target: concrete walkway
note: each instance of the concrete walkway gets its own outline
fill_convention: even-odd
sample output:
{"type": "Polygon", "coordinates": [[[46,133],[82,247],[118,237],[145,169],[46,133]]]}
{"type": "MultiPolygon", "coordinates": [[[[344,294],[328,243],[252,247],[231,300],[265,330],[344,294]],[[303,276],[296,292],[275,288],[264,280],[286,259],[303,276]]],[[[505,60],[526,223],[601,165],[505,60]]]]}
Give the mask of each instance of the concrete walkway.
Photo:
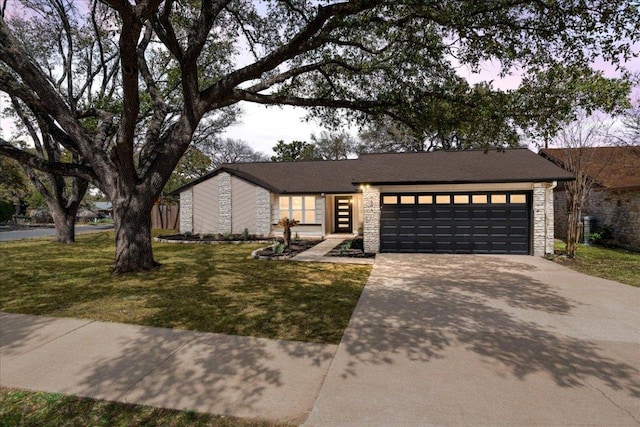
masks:
{"type": "Polygon", "coordinates": [[[292,261],[315,262],[354,264],[366,264],[370,265],[374,264],[374,258],[361,258],[339,257],[330,257],[325,255],[342,242],[348,238],[348,236],[341,236],[329,235],[320,243],[290,259],[292,261]]]}
{"type": "Polygon", "coordinates": [[[343,337],[306,426],[567,426],[640,426],[640,289],[578,273],[543,259],[529,256],[486,256],[378,254],[374,268],[343,337]]]}
{"type": "Polygon", "coordinates": [[[252,418],[284,421],[296,424],[307,419],[337,346],[223,335],[82,320],[0,313],[0,385],[4,386],[70,394],[107,400],[252,418]]]}

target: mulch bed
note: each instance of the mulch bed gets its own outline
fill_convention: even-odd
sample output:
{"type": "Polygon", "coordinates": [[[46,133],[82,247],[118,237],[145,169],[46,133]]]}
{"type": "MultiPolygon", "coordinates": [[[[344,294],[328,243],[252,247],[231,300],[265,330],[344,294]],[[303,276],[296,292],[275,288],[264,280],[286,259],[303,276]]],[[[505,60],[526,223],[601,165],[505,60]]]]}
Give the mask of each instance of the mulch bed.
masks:
{"type": "Polygon", "coordinates": [[[305,239],[293,240],[288,248],[279,253],[276,250],[277,244],[283,244],[284,240],[281,238],[278,239],[274,239],[277,243],[262,249],[255,252],[255,256],[260,259],[265,259],[282,260],[291,258],[300,253],[322,242],[322,240],[309,240],[305,239]]]}
{"type": "Polygon", "coordinates": [[[273,239],[251,234],[219,234],[177,234],[160,236],[156,237],[156,241],[167,243],[256,243],[271,242],[273,239]]]}
{"type": "Polygon", "coordinates": [[[328,253],[324,256],[338,257],[361,258],[374,258],[376,254],[372,253],[364,253],[363,238],[361,237],[355,237],[357,238],[342,241],[340,244],[335,247],[328,253]]]}

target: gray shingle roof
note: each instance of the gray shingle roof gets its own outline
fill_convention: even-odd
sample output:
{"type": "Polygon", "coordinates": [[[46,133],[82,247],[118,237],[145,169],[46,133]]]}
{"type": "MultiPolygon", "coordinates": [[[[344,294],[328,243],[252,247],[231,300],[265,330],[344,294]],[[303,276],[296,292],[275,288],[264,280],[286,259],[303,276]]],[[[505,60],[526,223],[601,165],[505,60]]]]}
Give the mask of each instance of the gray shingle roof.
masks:
{"type": "Polygon", "coordinates": [[[343,193],[357,191],[357,184],[431,184],[454,183],[483,183],[569,180],[573,179],[572,175],[527,149],[513,149],[504,151],[486,151],[481,150],[372,154],[361,155],[357,160],[243,163],[222,165],[211,173],[179,189],[174,193],[178,193],[224,171],[266,188],[275,193],[343,193]]]}

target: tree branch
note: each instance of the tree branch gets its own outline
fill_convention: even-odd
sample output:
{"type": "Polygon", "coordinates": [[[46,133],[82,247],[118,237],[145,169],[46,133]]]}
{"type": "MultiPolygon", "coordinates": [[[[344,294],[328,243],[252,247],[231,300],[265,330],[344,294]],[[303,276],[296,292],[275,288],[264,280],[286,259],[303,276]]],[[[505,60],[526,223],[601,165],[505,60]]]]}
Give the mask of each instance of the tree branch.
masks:
{"type": "Polygon", "coordinates": [[[91,168],[81,165],[70,163],[48,161],[37,156],[23,151],[11,145],[7,141],[0,137],[0,154],[7,156],[16,160],[23,164],[44,172],[66,176],[73,176],[84,179],[95,184],[96,178],[91,168]]]}

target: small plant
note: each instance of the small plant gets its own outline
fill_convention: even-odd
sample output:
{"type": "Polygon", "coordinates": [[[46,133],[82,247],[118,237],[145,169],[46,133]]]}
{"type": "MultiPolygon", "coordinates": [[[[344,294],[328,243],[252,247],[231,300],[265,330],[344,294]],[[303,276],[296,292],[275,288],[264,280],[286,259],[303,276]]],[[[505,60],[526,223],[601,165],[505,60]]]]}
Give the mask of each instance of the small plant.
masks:
{"type": "Polygon", "coordinates": [[[245,241],[249,240],[250,236],[249,233],[248,228],[245,228],[242,233],[241,238],[244,242],[245,241]]]}
{"type": "Polygon", "coordinates": [[[284,228],[283,232],[284,244],[287,249],[290,245],[291,241],[291,228],[296,226],[300,223],[294,219],[290,219],[287,217],[282,217],[276,225],[284,228]]]}
{"type": "Polygon", "coordinates": [[[233,234],[230,232],[226,232],[222,234],[223,240],[228,241],[233,240],[233,234]]]}
{"type": "Polygon", "coordinates": [[[604,225],[596,232],[591,233],[587,236],[592,239],[592,243],[599,246],[604,246],[606,247],[611,246],[614,239],[614,234],[615,230],[614,226],[610,225],[604,225]]]}
{"type": "Polygon", "coordinates": [[[300,242],[300,238],[298,232],[295,233],[294,242],[296,243],[300,242]]]}
{"type": "Polygon", "coordinates": [[[274,253],[278,255],[282,254],[285,250],[286,248],[285,244],[281,243],[278,242],[273,248],[274,253]]]}
{"type": "Polygon", "coordinates": [[[186,238],[187,236],[187,238],[192,236],[193,234],[192,232],[188,231],[187,231],[183,233],[186,238]]]}
{"type": "Polygon", "coordinates": [[[363,236],[363,225],[360,225],[357,230],[358,236],[363,236]]]}
{"type": "Polygon", "coordinates": [[[352,242],[353,241],[349,241],[343,244],[342,244],[339,250],[339,254],[342,255],[346,254],[351,248],[352,242]]]}

